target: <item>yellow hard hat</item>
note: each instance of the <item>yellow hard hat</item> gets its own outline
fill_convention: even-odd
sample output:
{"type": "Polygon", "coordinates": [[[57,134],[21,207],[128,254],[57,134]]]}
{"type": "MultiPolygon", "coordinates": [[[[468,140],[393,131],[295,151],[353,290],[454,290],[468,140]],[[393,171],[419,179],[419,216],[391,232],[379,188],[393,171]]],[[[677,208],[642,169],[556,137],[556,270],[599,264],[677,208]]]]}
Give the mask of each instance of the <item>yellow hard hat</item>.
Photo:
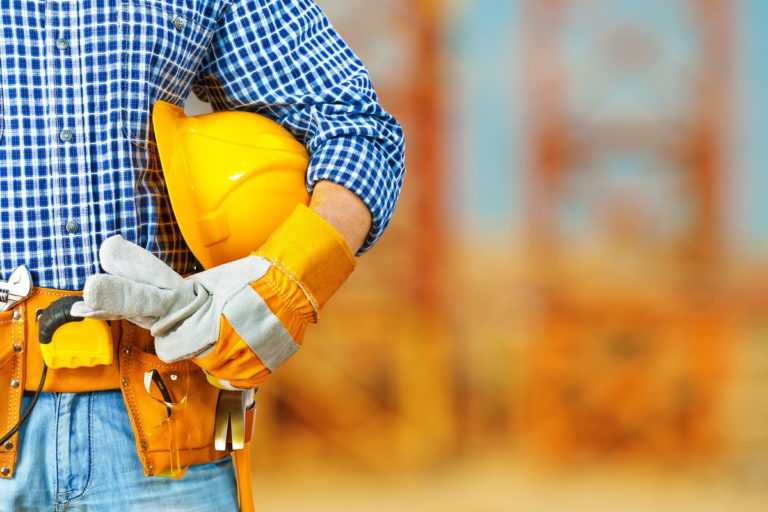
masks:
{"type": "Polygon", "coordinates": [[[298,204],[308,204],[309,198],[304,182],[309,159],[307,151],[290,133],[275,122],[259,114],[235,111],[187,117],[181,107],[159,100],[153,107],[153,123],[159,153],[172,208],[184,239],[195,256],[204,267],[208,268],[244,257],[257,249],[298,204]]]}

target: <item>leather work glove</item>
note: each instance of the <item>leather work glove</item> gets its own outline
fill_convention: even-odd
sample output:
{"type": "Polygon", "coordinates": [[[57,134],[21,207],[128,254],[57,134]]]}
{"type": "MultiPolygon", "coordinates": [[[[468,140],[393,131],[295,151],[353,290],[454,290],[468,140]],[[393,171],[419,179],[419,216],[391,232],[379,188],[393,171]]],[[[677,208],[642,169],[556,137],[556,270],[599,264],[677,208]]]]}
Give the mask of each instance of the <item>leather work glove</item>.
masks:
{"type": "Polygon", "coordinates": [[[150,330],[155,339],[156,355],[166,363],[190,358],[206,372],[212,384],[225,389],[245,389],[257,386],[299,349],[307,325],[317,321],[319,310],[355,268],[355,260],[348,246],[339,233],[317,213],[302,205],[298,207],[255,254],[184,278],[148,251],[116,235],[103,242],[99,253],[101,265],[106,273],[89,276],[85,284],[83,300],[72,307],[72,315],[110,320],[125,319],[150,330]]]}

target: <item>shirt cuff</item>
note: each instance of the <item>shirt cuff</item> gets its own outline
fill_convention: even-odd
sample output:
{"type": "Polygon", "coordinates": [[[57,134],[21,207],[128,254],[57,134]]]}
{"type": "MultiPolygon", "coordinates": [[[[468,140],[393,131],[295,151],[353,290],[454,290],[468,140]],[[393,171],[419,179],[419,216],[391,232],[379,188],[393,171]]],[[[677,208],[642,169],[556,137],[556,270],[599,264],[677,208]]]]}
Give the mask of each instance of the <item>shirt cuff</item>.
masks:
{"type": "Polygon", "coordinates": [[[356,194],[368,208],[372,217],[372,226],[364,243],[358,252],[358,256],[371,248],[379,239],[391,220],[403,181],[404,169],[401,163],[394,163],[388,160],[378,142],[364,137],[356,136],[332,138],[321,144],[312,155],[307,176],[307,188],[311,192],[318,181],[329,181],[344,187],[356,194]]]}

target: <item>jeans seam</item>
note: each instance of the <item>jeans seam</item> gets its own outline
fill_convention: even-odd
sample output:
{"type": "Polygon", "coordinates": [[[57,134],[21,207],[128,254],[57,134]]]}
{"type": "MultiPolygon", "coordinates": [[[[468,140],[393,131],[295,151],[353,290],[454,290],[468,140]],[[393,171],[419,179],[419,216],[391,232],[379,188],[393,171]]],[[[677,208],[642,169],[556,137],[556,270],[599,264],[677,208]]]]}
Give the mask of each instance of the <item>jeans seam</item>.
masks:
{"type": "Polygon", "coordinates": [[[89,486],[93,470],[93,447],[92,438],[93,398],[93,393],[88,393],[88,431],[87,435],[88,449],[88,473],[82,488],[80,492],[76,495],[68,498],[67,502],[71,503],[83,497],[89,486]]]}
{"type": "Polygon", "coordinates": [[[54,496],[57,502],[57,507],[58,509],[59,495],[59,448],[58,444],[59,438],[60,401],[59,400],[60,396],[57,392],[54,396],[54,411],[56,418],[54,434],[54,462],[55,466],[54,485],[54,496]]]}

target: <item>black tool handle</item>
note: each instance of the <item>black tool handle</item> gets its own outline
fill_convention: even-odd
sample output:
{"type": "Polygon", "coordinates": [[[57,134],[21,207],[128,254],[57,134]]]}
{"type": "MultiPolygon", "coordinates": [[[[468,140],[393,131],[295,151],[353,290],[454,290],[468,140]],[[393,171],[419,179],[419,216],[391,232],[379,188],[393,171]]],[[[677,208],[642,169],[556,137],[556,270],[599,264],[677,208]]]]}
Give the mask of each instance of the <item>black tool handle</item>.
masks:
{"type": "Polygon", "coordinates": [[[54,334],[58,328],[67,323],[84,321],[84,318],[72,316],[70,312],[74,303],[82,301],[82,297],[76,296],[68,296],[60,299],[52,303],[44,310],[40,314],[38,319],[39,323],[39,342],[42,344],[49,344],[52,340],[54,334]]]}

